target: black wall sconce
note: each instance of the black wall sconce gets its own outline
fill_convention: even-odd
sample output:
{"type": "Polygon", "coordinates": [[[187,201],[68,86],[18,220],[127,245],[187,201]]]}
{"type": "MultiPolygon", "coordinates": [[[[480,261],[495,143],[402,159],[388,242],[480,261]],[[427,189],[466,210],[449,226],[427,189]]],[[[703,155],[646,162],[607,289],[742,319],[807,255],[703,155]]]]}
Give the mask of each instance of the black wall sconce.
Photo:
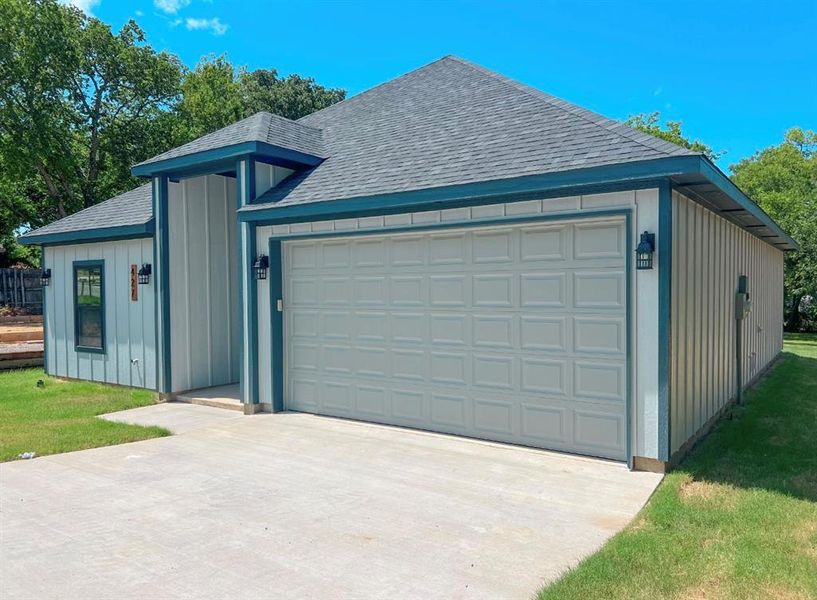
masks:
{"type": "Polygon", "coordinates": [[[265,255],[261,255],[257,257],[252,267],[254,272],[255,278],[258,280],[263,280],[267,278],[267,271],[269,267],[269,258],[265,255]]]}
{"type": "Polygon", "coordinates": [[[52,277],[50,268],[42,269],[41,276],[41,285],[44,287],[49,285],[52,277]]]}
{"type": "Polygon", "coordinates": [[[636,270],[649,270],[653,268],[653,256],[655,248],[655,234],[644,231],[640,237],[640,241],[635,251],[636,253],[636,270]]]}
{"type": "Polygon", "coordinates": [[[151,264],[147,263],[142,265],[138,272],[138,283],[143,285],[145,284],[149,284],[152,272],[152,268],[151,264]]]}

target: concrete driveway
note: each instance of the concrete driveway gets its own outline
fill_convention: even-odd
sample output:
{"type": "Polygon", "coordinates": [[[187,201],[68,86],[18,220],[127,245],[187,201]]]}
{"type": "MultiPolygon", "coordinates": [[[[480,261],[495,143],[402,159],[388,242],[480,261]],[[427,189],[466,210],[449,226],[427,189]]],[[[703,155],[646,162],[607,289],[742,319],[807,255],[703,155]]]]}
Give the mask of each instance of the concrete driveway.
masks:
{"type": "Polygon", "coordinates": [[[0,465],[0,597],[7,598],[524,598],[598,548],[636,514],[661,479],[655,474],[629,472],[619,464],[439,435],[292,413],[246,416],[229,411],[191,405],[165,404],[115,414],[115,420],[165,425],[179,433],[169,437],[0,465]]]}

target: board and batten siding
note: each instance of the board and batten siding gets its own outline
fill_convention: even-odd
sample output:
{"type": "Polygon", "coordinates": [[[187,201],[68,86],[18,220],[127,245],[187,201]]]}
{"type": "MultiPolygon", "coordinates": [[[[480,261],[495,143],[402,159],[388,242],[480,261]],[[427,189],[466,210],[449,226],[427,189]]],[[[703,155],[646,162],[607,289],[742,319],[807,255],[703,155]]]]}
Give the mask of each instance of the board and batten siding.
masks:
{"type": "Polygon", "coordinates": [[[240,312],[238,308],[236,192],[235,179],[216,175],[208,175],[169,183],[169,204],[168,215],[169,231],[171,354],[172,381],[171,393],[231,383],[239,381],[240,351],[240,312]]]}
{"type": "Polygon", "coordinates": [[[675,453],[689,440],[737,394],[735,353],[736,325],[734,307],[739,275],[748,275],[748,289],[752,302],[752,310],[743,322],[743,376],[744,386],[757,377],[782,350],[783,334],[783,252],[675,191],[673,195],[673,219],[671,341],[670,397],[671,409],[671,452],[675,453]]]}
{"type": "Polygon", "coordinates": [[[52,283],[44,288],[46,297],[45,330],[46,358],[45,371],[50,375],[152,389],[156,388],[155,304],[153,276],[149,284],[138,286],[138,301],[131,300],[130,266],[153,262],[153,240],[149,238],[45,247],[45,267],[52,270],[52,283]],[[104,260],[104,305],[105,325],[104,354],[75,351],[75,337],[73,283],[73,262],[89,260],[104,260]]]}
{"type": "Polygon", "coordinates": [[[276,186],[295,171],[284,167],[255,161],[255,196],[258,197],[266,191],[276,186]]]}
{"type": "MultiPolygon", "coordinates": [[[[257,241],[258,253],[267,251],[270,237],[335,232],[349,235],[391,227],[417,227],[455,222],[468,226],[469,221],[488,219],[502,219],[534,215],[563,215],[578,219],[599,210],[632,209],[631,232],[633,242],[638,232],[645,230],[658,231],[658,189],[616,192],[421,212],[257,227],[257,241]]],[[[630,330],[631,358],[628,374],[634,399],[631,413],[632,451],[635,455],[656,458],[658,454],[658,277],[657,270],[637,272],[633,269],[631,273],[630,306],[630,330]]],[[[271,404],[271,355],[269,279],[258,282],[258,330],[259,398],[262,403],[271,404]]]]}

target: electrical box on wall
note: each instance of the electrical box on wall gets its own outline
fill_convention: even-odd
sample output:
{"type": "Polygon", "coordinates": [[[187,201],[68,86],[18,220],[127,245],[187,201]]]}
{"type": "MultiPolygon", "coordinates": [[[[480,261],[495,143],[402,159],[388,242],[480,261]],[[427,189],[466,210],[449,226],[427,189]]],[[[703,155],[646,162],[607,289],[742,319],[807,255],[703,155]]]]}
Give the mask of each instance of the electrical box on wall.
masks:
{"type": "Polygon", "coordinates": [[[740,275],[738,283],[738,289],[735,300],[735,316],[736,320],[743,320],[751,311],[752,302],[748,290],[748,278],[744,275],[740,275]]]}

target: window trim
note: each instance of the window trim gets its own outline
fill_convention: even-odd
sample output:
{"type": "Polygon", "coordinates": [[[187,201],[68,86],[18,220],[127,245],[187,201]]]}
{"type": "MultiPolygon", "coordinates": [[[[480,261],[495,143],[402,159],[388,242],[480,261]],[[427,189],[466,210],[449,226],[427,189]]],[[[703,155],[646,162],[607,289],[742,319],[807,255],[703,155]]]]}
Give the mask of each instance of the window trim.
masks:
{"type": "Polygon", "coordinates": [[[96,260],[89,260],[73,261],[72,266],[73,303],[74,307],[74,347],[76,352],[82,352],[100,354],[106,354],[105,302],[105,261],[101,259],[96,260]],[[100,290],[101,322],[101,347],[80,346],[79,341],[80,337],[79,332],[79,305],[77,295],[77,270],[90,267],[96,267],[100,269],[100,290]]]}

